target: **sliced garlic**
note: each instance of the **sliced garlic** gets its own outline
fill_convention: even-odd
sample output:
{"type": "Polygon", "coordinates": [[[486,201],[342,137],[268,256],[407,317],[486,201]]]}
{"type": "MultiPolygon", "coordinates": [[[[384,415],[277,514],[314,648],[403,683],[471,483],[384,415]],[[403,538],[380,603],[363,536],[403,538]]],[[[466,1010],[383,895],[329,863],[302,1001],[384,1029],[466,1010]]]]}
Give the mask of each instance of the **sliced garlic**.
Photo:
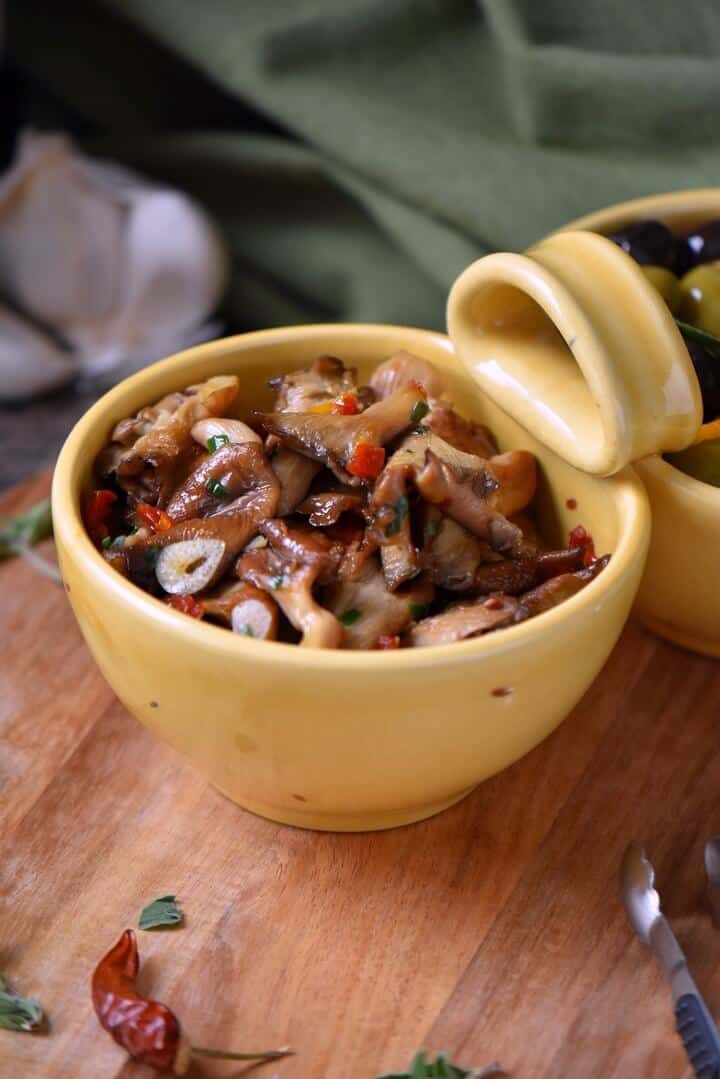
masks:
{"type": "Polygon", "coordinates": [[[212,417],[196,422],[192,429],[192,437],[204,448],[210,438],[223,435],[227,437],[230,443],[236,444],[251,443],[262,443],[261,437],[246,424],[237,419],[212,417]]]}
{"type": "Polygon", "coordinates": [[[162,549],[158,557],[156,568],[156,577],[162,588],[170,594],[193,594],[208,586],[215,574],[223,557],[226,545],[222,540],[204,537],[173,543],[162,549]]]}
{"type": "Polygon", "coordinates": [[[252,598],[248,598],[239,602],[232,610],[231,619],[232,631],[247,636],[265,640],[274,639],[277,619],[273,615],[273,611],[260,600],[252,598]]]}

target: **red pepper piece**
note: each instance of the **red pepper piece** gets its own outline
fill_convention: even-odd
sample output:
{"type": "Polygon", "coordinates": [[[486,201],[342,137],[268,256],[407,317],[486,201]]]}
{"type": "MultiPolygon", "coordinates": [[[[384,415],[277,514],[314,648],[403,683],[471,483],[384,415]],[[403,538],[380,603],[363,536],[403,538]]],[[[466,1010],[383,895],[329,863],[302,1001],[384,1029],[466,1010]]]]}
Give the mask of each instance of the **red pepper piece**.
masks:
{"type": "Polygon", "coordinates": [[[109,535],[108,523],[112,512],[112,508],[118,497],[116,493],[107,489],[99,489],[91,492],[86,503],[84,518],[86,529],[95,543],[100,544],[104,538],[109,535]]]}
{"type": "Polygon", "coordinates": [[[192,595],[172,595],[167,598],[166,603],[174,609],[195,618],[201,619],[204,616],[205,610],[203,603],[197,600],[192,595]]]}
{"type": "Polygon", "coordinates": [[[583,563],[586,567],[592,564],[596,559],[596,555],[593,538],[582,525],[578,525],[569,532],[569,538],[570,546],[579,547],[583,548],[583,563]]]}
{"type": "Polygon", "coordinates": [[[360,478],[372,480],[376,478],[382,470],[385,462],[385,451],[383,447],[360,441],[355,448],[347,466],[347,471],[352,475],[360,478]]]}
{"type": "Polygon", "coordinates": [[[117,943],[100,962],[93,973],[91,985],[93,1006],[103,1028],[134,1058],[158,1070],[172,1072],[181,1040],[180,1023],[172,1011],[164,1005],[141,997],[136,991],[134,982],[139,968],[139,959],[135,935],[132,930],[126,930],[117,943]]]}
{"type": "Polygon", "coordinates": [[[344,415],[356,415],[361,411],[360,402],[356,394],[349,392],[336,400],[332,409],[332,413],[344,415]]]}
{"type": "Polygon", "coordinates": [[[174,523],[171,517],[163,510],[140,501],[135,507],[135,511],[143,523],[149,527],[153,532],[166,531],[170,529],[174,523]]]}
{"type": "Polygon", "coordinates": [[[396,635],[381,635],[377,641],[377,649],[382,650],[389,650],[398,649],[400,646],[400,638],[396,635]]]}

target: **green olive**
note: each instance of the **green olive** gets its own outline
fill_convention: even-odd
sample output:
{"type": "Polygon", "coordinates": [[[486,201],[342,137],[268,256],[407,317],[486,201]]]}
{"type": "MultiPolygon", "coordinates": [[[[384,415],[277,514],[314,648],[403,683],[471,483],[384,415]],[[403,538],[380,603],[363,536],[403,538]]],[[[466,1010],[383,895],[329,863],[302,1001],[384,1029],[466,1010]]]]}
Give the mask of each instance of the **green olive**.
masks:
{"type": "Polygon", "coordinates": [[[665,301],[672,314],[676,314],[683,298],[679,280],[673,272],[665,267],[657,265],[641,265],[639,268],[644,274],[648,280],[656,289],[665,301]]]}
{"type": "Polygon", "coordinates": [[[720,439],[695,444],[680,452],[665,455],[668,461],[683,472],[703,482],[716,487],[720,487],[720,439]]]}
{"type": "Polygon", "coordinates": [[[699,265],[684,275],[680,282],[680,286],[683,296],[679,314],[681,319],[716,336],[720,336],[720,262],[699,265]]]}

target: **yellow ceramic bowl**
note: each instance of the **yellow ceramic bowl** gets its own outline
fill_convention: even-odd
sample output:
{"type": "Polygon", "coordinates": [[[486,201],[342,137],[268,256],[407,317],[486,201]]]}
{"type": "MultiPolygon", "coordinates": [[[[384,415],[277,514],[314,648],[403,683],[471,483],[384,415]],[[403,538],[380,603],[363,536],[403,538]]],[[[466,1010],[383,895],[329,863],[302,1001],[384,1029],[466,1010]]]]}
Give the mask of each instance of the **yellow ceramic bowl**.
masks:
{"type": "MultiPolygon", "coordinates": [[[[637,611],[644,622],[659,634],[681,645],[711,656],[720,657],[720,590],[718,586],[718,549],[720,545],[720,490],[684,474],[660,457],[652,456],[637,462],[636,468],[649,494],[653,518],[652,535],[646,571],[638,594],[637,611]]],[[[701,189],[648,197],[608,207],[572,223],[567,228],[589,230],[607,235],[643,218],[658,218],[679,234],[720,216],[720,189],[701,189]]]]}
{"type": "Polygon", "coordinates": [[[606,481],[583,474],[542,447],[502,411],[484,399],[456,360],[447,337],[402,327],[361,325],[279,328],[200,346],[151,366],[110,391],[79,421],[62,450],[55,472],[52,497],[55,533],[63,576],[76,617],[99,667],[122,701],[147,727],[193,761],[215,786],[241,805],[274,820],[307,827],[337,830],[378,829],[421,819],[454,803],[482,780],[513,762],[542,740],[572,709],[599,671],[622,629],[642,571],[650,529],[645,492],[629,469],[606,481]],[[491,425],[503,447],[525,447],[536,453],[542,464],[541,515],[546,532],[559,541],[579,522],[591,531],[600,552],[612,551],[611,563],[594,583],[559,607],[535,619],[487,637],[437,648],[367,653],[302,649],[288,644],[255,641],[188,618],[141,591],[107,566],[86,536],[80,516],[81,499],[90,486],[92,463],[117,420],[170,391],[221,372],[238,372],[247,408],[270,404],[267,377],[308,363],[317,353],[334,353],[366,374],[382,358],[398,348],[410,348],[443,369],[459,408],[491,425]]]}

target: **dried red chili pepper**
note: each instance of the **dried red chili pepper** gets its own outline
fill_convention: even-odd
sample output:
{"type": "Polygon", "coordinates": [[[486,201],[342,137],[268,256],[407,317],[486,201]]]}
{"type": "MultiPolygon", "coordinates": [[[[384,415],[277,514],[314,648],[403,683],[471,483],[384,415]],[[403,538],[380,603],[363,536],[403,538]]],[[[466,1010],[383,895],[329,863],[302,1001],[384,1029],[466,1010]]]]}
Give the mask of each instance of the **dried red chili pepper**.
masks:
{"type": "Polygon", "coordinates": [[[158,1070],[182,1075],[187,1071],[192,1053],[221,1059],[244,1060],[265,1060],[276,1059],[292,1052],[287,1048],[256,1053],[238,1053],[193,1047],[182,1032],[179,1021],[172,1011],[163,1004],[141,997],[136,991],[135,982],[139,967],[139,956],[134,932],[128,929],[97,966],[92,976],[91,987],[93,1006],[101,1025],[133,1058],[158,1070]]]}
{"type": "Polygon", "coordinates": [[[135,935],[132,930],[126,930],[116,944],[98,964],[93,974],[91,985],[93,1005],[101,1025],[132,1057],[161,1071],[174,1071],[182,1075],[183,1053],[187,1055],[178,1020],[172,1011],[164,1005],[141,997],[136,991],[134,982],[139,968],[139,959],[135,935]]]}

